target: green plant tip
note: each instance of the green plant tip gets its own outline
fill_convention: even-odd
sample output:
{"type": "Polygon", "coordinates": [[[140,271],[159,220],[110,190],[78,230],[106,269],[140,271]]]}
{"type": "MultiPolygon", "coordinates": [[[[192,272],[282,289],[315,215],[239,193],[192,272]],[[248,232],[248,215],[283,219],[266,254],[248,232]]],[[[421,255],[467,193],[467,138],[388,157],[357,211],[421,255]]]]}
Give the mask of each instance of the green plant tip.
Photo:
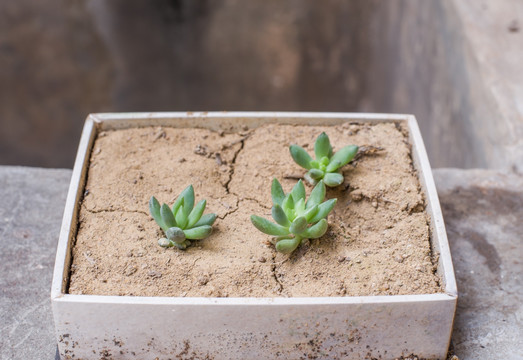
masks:
{"type": "Polygon", "coordinates": [[[207,203],[206,200],[201,200],[195,205],[195,197],[193,185],[189,185],[180,194],[171,208],[166,204],[161,205],[153,195],[149,202],[149,208],[150,214],[163,231],[166,237],[158,240],[158,244],[163,247],[170,247],[175,246],[181,249],[185,249],[192,244],[190,240],[200,240],[209,236],[212,231],[212,226],[216,219],[216,215],[212,213],[208,214],[203,214],[207,203]]]}
{"type": "Polygon", "coordinates": [[[323,179],[325,184],[330,187],[335,187],[343,183],[343,176],[340,169],[354,159],[358,151],[358,146],[354,145],[350,145],[346,146],[334,153],[327,134],[323,131],[317,138],[314,145],[314,150],[315,160],[310,156],[304,148],[294,144],[289,147],[290,152],[292,157],[297,164],[307,170],[308,170],[304,177],[305,180],[314,185],[323,179]]]}
{"type": "Polygon", "coordinates": [[[276,237],[274,242],[276,250],[285,254],[290,254],[299,246],[304,239],[315,238],[321,237],[327,230],[328,224],[326,218],[336,203],[336,199],[331,199],[323,202],[326,192],[324,181],[320,180],[312,190],[308,200],[306,198],[306,191],[301,180],[294,186],[290,193],[286,194],[278,180],[274,179],[271,186],[271,194],[273,201],[273,206],[271,210],[271,214],[275,223],[262,217],[255,215],[251,215],[250,219],[253,225],[260,231],[268,235],[276,237]]]}

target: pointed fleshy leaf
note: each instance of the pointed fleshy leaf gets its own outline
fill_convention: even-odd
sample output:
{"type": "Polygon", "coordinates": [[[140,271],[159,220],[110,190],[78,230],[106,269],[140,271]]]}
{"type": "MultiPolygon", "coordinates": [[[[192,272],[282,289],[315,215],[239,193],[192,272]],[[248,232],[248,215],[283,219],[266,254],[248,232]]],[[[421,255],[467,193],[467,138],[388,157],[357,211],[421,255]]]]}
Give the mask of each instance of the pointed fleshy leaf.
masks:
{"type": "Polygon", "coordinates": [[[322,170],[318,169],[310,169],[308,173],[308,174],[311,178],[315,180],[319,180],[323,178],[325,173],[322,170]]]}
{"type": "Polygon", "coordinates": [[[354,145],[349,145],[344,147],[335,153],[330,159],[330,163],[340,162],[340,167],[345,165],[349,163],[355,156],[358,150],[358,146],[354,145]]]}
{"type": "Polygon", "coordinates": [[[314,206],[314,205],[318,205],[324,200],[326,192],[326,189],[324,184],[323,181],[319,181],[317,185],[312,190],[308,200],[306,203],[306,209],[308,209],[314,206]]]}
{"type": "Polygon", "coordinates": [[[212,213],[210,213],[202,216],[194,225],[194,227],[198,227],[203,225],[207,225],[212,226],[216,219],[216,214],[212,213]]]}
{"type": "Polygon", "coordinates": [[[212,231],[212,227],[208,225],[204,225],[202,226],[196,227],[189,229],[187,229],[183,231],[187,239],[196,240],[204,239],[210,235],[212,231]]]}
{"type": "Polygon", "coordinates": [[[326,173],[323,180],[325,184],[326,185],[330,187],[335,187],[341,184],[342,184],[344,179],[342,174],[336,173],[326,173]]]}
{"type": "Polygon", "coordinates": [[[283,226],[285,227],[289,227],[291,223],[289,221],[287,217],[287,216],[283,210],[280,205],[276,204],[272,207],[271,213],[273,218],[278,224],[283,226]]]}
{"type": "Polygon", "coordinates": [[[330,173],[334,172],[339,169],[342,165],[340,161],[331,161],[326,168],[325,172],[330,173]]]}
{"type": "Polygon", "coordinates": [[[285,197],[285,194],[281,185],[278,180],[274,178],[271,185],[271,195],[273,204],[277,204],[281,206],[285,197]]]}
{"type": "Polygon", "coordinates": [[[287,194],[282,204],[282,208],[284,211],[287,217],[290,221],[294,220],[295,216],[294,206],[294,202],[291,193],[287,194]]]}
{"type": "Polygon", "coordinates": [[[206,199],[199,201],[189,214],[188,219],[187,227],[190,228],[200,219],[206,206],[206,199]]]}
{"type": "MultiPolygon", "coordinates": [[[[181,206],[183,206],[184,197],[183,196],[183,190],[182,192],[178,197],[172,207],[172,210],[173,214],[176,214],[178,210],[181,206]]],[[[184,191],[188,189],[186,187],[186,189],[184,191]]]]}
{"type": "Polygon", "coordinates": [[[171,210],[167,204],[163,204],[160,209],[160,212],[162,220],[166,228],[166,229],[177,226],[177,223],[175,219],[171,210]]]}
{"type": "Polygon", "coordinates": [[[153,218],[156,222],[164,231],[168,228],[163,221],[160,211],[161,207],[157,199],[153,196],[152,196],[149,202],[149,207],[150,213],[153,218]]]}
{"type": "Polygon", "coordinates": [[[291,192],[294,203],[295,204],[301,199],[305,199],[306,194],[305,189],[305,188],[302,181],[300,179],[293,188],[291,192]]]}
{"type": "Polygon", "coordinates": [[[186,216],[188,216],[192,210],[194,206],[195,197],[194,193],[194,189],[192,185],[190,185],[185,189],[184,189],[180,195],[184,200],[184,205],[183,203],[185,217],[186,216]]]}
{"type": "Polygon", "coordinates": [[[275,246],[276,250],[284,254],[289,254],[293,252],[299,245],[301,241],[301,239],[297,238],[294,238],[290,239],[284,239],[277,242],[275,246]]]}
{"type": "Polygon", "coordinates": [[[185,229],[188,221],[188,217],[186,213],[185,212],[185,205],[184,207],[185,198],[183,198],[181,204],[181,206],[179,206],[178,210],[175,215],[176,222],[181,229],[185,229]]]}
{"type": "Polygon", "coordinates": [[[289,230],[286,228],[278,224],[275,224],[261,217],[254,215],[251,216],[251,221],[254,226],[263,233],[274,236],[284,236],[289,234],[289,230]]]}
{"type": "Polygon", "coordinates": [[[295,209],[294,209],[296,216],[301,216],[305,211],[305,201],[302,197],[296,204],[295,202],[295,209]]]}
{"type": "Polygon", "coordinates": [[[175,227],[170,227],[165,233],[168,239],[178,244],[182,243],[184,242],[186,237],[185,237],[184,233],[181,228],[175,227]]]}
{"type": "Polygon", "coordinates": [[[319,222],[312,226],[308,228],[307,228],[302,232],[298,235],[304,238],[313,239],[318,238],[322,236],[326,233],[328,226],[327,220],[322,218],[319,222]]]}
{"type": "Polygon", "coordinates": [[[302,216],[300,216],[295,219],[289,228],[289,231],[294,234],[299,234],[303,232],[307,227],[308,224],[306,218],[302,216]]]}
{"type": "Polygon", "coordinates": [[[306,169],[311,169],[311,164],[312,159],[305,149],[297,145],[293,144],[294,145],[291,145],[289,149],[292,157],[297,164],[306,169]]]}
{"type": "Polygon", "coordinates": [[[310,223],[315,223],[326,217],[334,207],[337,201],[337,199],[329,199],[318,206],[318,211],[314,217],[308,222],[310,223]]]}
{"type": "Polygon", "coordinates": [[[306,210],[304,214],[303,215],[309,224],[310,223],[312,222],[310,221],[317,213],[319,209],[318,205],[314,205],[314,206],[306,210]]]}
{"type": "Polygon", "coordinates": [[[294,202],[291,193],[290,193],[288,194],[287,194],[282,203],[282,207],[285,212],[287,213],[287,210],[290,209],[294,209],[294,202]]]}
{"type": "Polygon", "coordinates": [[[315,156],[318,160],[325,156],[329,157],[332,152],[332,147],[330,143],[330,141],[326,133],[322,132],[318,137],[315,142],[314,147],[315,156]]]}

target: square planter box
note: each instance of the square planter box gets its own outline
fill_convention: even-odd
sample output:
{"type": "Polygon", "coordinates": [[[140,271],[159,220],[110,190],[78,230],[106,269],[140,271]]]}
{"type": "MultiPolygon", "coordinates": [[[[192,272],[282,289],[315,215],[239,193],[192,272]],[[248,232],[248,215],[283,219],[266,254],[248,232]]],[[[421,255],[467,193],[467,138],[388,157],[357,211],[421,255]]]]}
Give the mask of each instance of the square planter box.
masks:
{"type": "Polygon", "coordinates": [[[413,115],[334,113],[136,113],[92,114],[86,120],[73,172],[60,235],[54,272],[51,297],[59,351],[63,359],[126,359],[130,358],[165,359],[179,358],[242,359],[302,358],[391,359],[412,354],[429,359],[444,359],[449,345],[457,299],[457,292],[450,252],[438,199],[429,163],[416,120],[413,115]],[[253,128],[268,123],[315,125],[335,125],[347,122],[404,122],[408,126],[414,165],[427,201],[426,209],[429,216],[432,252],[439,254],[438,272],[445,291],[438,294],[346,297],[258,298],[192,298],[73,295],[66,293],[71,262],[72,242],[76,235],[79,204],[83,194],[90,155],[97,133],[105,130],[149,126],[192,127],[233,130],[247,126],[253,128]],[[310,337],[305,337],[303,330],[309,328],[310,337]]]}

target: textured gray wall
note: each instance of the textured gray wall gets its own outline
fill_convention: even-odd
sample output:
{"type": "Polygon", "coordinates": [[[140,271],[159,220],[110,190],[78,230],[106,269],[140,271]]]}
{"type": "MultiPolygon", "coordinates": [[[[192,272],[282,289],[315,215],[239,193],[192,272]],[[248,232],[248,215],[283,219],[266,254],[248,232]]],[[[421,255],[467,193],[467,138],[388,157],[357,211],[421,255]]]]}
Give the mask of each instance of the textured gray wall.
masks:
{"type": "Polygon", "coordinates": [[[523,63],[523,35],[514,19],[523,18],[523,3],[508,0],[464,2],[457,0],[350,0],[307,1],[163,0],[146,1],[138,0],[21,0],[0,3],[0,164],[32,165],[54,167],[71,167],[83,122],[88,113],[109,111],[228,110],[356,111],[413,113],[417,116],[433,167],[487,167],[523,171],[523,75],[518,64],[523,63]]]}

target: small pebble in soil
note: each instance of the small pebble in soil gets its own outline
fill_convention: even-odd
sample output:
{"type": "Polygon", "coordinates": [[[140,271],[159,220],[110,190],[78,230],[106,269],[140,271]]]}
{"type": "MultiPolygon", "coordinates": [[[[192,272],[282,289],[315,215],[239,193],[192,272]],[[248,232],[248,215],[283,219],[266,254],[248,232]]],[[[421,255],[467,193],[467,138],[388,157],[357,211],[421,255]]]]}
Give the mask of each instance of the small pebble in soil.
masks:
{"type": "Polygon", "coordinates": [[[206,285],[209,281],[210,279],[206,276],[202,276],[198,278],[198,283],[201,287],[202,286],[206,285]]]}
{"type": "Polygon", "coordinates": [[[361,190],[355,190],[351,192],[351,197],[353,201],[358,201],[362,200],[363,196],[361,190]]]}
{"type": "Polygon", "coordinates": [[[152,270],[148,272],[148,276],[154,279],[162,277],[162,274],[154,270],[152,270]]]}
{"type": "Polygon", "coordinates": [[[340,263],[345,261],[346,259],[346,257],[342,256],[338,256],[337,261],[340,262],[340,263]]]}
{"type": "Polygon", "coordinates": [[[395,258],[394,256],[394,260],[399,263],[402,263],[404,259],[403,258],[403,257],[396,256],[395,258]]]}
{"type": "Polygon", "coordinates": [[[266,262],[266,258],[265,257],[261,257],[257,260],[261,263],[265,263],[266,262]]]}
{"type": "Polygon", "coordinates": [[[126,276],[130,276],[134,274],[135,272],[136,274],[137,268],[133,266],[132,266],[125,268],[124,275],[126,276]]]}

